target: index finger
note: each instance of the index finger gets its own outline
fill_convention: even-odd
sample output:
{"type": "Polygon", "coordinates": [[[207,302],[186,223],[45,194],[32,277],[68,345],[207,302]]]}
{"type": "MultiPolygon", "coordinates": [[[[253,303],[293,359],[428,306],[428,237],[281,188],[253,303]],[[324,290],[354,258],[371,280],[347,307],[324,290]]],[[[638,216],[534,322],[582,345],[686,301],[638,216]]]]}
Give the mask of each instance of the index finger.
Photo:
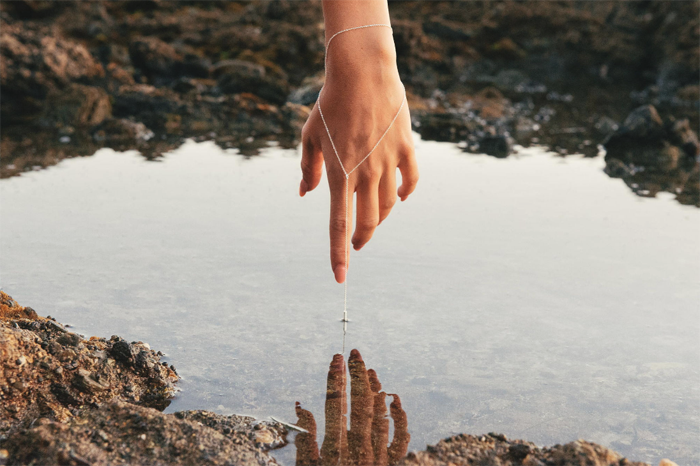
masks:
{"type": "Polygon", "coordinates": [[[329,173],[329,183],[331,194],[330,229],[330,250],[331,266],[337,282],[342,283],[345,281],[349,259],[349,253],[348,238],[352,225],[353,198],[352,194],[354,191],[349,184],[349,180],[344,178],[339,182],[337,175],[333,181],[329,173]]]}

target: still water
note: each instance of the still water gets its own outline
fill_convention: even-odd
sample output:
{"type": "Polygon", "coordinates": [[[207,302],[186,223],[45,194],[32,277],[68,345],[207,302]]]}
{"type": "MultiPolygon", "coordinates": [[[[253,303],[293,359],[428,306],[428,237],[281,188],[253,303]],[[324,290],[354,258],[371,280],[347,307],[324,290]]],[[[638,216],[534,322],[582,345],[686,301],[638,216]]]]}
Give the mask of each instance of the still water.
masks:
{"type": "MultiPolygon", "coordinates": [[[[655,462],[666,456],[682,464],[700,464],[700,209],[677,204],[670,194],[651,199],[637,197],[620,181],[604,176],[602,158],[558,157],[533,147],[505,160],[462,153],[454,144],[416,141],[421,177],[418,189],[407,202],[398,204],[361,253],[353,253],[349,275],[349,323],[345,344],[345,359],[357,348],[386,391],[399,396],[410,436],[409,450],[421,449],[451,434],[496,432],[546,445],[584,438],[614,448],[632,459],[655,462]]],[[[249,159],[208,143],[189,142],[157,162],[147,162],[137,154],[102,150],[91,157],[67,160],[50,169],[0,181],[2,224],[0,286],[19,302],[74,326],[79,333],[146,341],[164,352],[182,376],[181,393],[167,410],[202,409],[296,422],[295,401],[315,417],[322,442],[327,374],[334,354],[343,351],[342,286],[334,282],[328,259],[328,194],[324,184],[301,200],[298,196],[299,153],[272,147],[249,159]]],[[[276,452],[283,464],[294,464],[294,446],[276,452]]]]}

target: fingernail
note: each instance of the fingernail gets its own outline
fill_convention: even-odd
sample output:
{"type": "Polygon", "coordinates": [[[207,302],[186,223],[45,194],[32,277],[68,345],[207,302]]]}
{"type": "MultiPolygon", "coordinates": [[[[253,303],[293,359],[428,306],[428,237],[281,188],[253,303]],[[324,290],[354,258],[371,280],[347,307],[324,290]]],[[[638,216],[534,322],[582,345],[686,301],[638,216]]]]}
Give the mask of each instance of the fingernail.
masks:
{"type": "Polygon", "coordinates": [[[300,183],[299,192],[300,196],[303,197],[306,193],[308,190],[308,185],[306,181],[302,179],[300,183]]]}
{"type": "Polygon", "coordinates": [[[346,268],[345,266],[341,264],[342,265],[337,265],[334,270],[334,272],[335,278],[338,283],[342,283],[345,281],[346,275],[346,268]]]}

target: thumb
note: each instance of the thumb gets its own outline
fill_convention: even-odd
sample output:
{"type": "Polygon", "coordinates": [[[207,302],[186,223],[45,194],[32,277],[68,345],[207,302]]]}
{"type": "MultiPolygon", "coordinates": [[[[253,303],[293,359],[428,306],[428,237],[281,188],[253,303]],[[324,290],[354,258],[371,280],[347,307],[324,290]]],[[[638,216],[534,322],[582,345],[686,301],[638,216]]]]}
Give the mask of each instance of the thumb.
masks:
{"type": "Polygon", "coordinates": [[[301,162],[302,180],[300,184],[299,193],[302,197],[309,191],[315,189],[321,180],[323,164],[323,154],[320,145],[314,144],[310,136],[307,132],[303,132],[302,137],[302,157],[301,162]]]}

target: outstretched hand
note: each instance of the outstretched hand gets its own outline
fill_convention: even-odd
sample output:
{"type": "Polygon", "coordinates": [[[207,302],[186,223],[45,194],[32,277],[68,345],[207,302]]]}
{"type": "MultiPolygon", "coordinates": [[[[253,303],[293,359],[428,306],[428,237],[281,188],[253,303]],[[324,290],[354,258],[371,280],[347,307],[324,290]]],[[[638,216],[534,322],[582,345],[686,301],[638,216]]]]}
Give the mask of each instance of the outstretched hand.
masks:
{"type": "Polygon", "coordinates": [[[390,130],[372,154],[348,178],[347,219],[345,199],[345,172],[340,165],[338,156],[349,173],[372,149],[392,122],[404,99],[405,91],[398,75],[393,39],[389,28],[369,28],[338,35],[328,52],[325,84],[320,96],[320,105],[338,154],[335,153],[320,116],[317,102],[302,130],[302,179],[299,192],[301,196],[318,187],[325,164],[331,196],[330,231],[330,246],[331,266],[338,284],[344,282],[346,277],[346,230],[352,232],[352,211],[356,210],[356,226],[351,238],[353,248],[358,251],[370,240],[376,228],[390,213],[398,196],[403,201],[412,193],[418,180],[418,171],[415,159],[408,106],[404,105],[390,130]],[[400,169],[402,185],[396,190],[396,168],[400,169]],[[357,208],[354,209],[353,193],[357,193],[357,208]]]}

